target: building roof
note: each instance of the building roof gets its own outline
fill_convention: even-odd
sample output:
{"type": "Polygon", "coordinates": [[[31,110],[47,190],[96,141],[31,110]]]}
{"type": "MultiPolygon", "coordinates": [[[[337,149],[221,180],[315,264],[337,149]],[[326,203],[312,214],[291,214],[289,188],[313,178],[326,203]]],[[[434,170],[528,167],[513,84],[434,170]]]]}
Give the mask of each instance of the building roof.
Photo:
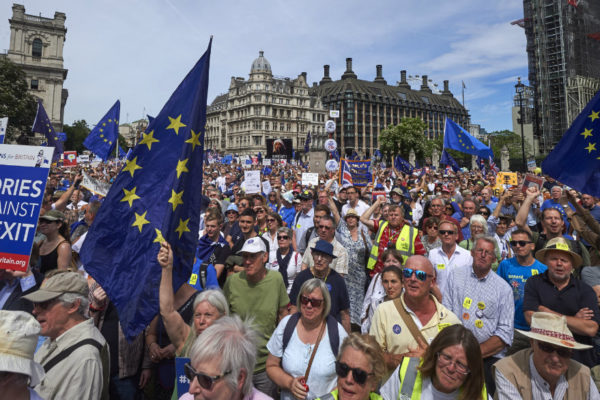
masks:
{"type": "Polygon", "coordinates": [[[254,60],[252,64],[250,73],[253,74],[251,73],[263,72],[272,73],[271,68],[271,66],[268,60],[264,57],[264,53],[263,51],[259,51],[259,57],[254,60]]]}

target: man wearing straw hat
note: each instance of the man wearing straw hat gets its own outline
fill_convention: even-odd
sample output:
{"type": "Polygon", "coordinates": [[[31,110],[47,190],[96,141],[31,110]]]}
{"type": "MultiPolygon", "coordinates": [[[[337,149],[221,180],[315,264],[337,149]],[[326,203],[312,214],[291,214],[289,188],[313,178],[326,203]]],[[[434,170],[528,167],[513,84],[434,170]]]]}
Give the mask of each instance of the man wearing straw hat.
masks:
{"type": "Polygon", "coordinates": [[[39,384],[44,375],[44,371],[41,365],[33,360],[40,330],[40,325],[31,314],[21,311],[10,311],[0,310],[0,379],[1,399],[24,399],[39,400],[43,399],[31,388],[39,384]]]}
{"type": "Polygon", "coordinates": [[[589,349],[593,346],[578,343],[567,326],[567,317],[552,313],[542,312],[534,312],[531,317],[531,330],[518,332],[530,338],[531,346],[499,361],[493,366],[495,375],[496,386],[495,399],[502,400],[529,399],[559,399],[596,400],[600,399],[600,395],[591,377],[590,369],[584,365],[571,359],[574,350],[589,349]]]}
{"type": "MultiPolygon", "coordinates": [[[[572,275],[572,271],[582,264],[582,257],[571,249],[567,240],[561,237],[557,237],[548,241],[543,249],[536,252],[536,258],[548,267],[547,271],[541,274],[530,277],[525,284],[523,306],[523,310],[526,321],[531,324],[531,315],[537,311],[549,312],[564,316],[568,327],[578,342],[588,345],[593,345],[593,339],[597,332],[600,320],[600,315],[597,296],[591,287],[572,275]]],[[[591,368],[596,365],[594,350],[574,351],[573,359],[591,368]]]]}

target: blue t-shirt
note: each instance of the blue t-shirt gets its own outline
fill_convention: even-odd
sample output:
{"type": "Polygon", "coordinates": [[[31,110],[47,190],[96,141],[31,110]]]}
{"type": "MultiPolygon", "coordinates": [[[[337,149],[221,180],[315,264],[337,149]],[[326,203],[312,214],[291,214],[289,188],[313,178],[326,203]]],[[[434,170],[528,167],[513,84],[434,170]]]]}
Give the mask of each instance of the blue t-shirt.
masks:
{"type": "Polygon", "coordinates": [[[293,206],[288,208],[282,206],[279,211],[279,214],[284,222],[287,224],[287,227],[292,228],[294,227],[294,219],[296,212],[295,208],[293,206]]]}
{"type": "Polygon", "coordinates": [[[523,312],[523,308],[524,290],[527,279],[534,275],[541,274],[547,270],[547,266],[537,260],[530,266],[522,266],[518,264],[516,257],[504,260],[500,263],[496,272],[501,277],[512,287],[515,304],[514,328],[529,331],[530,327],[526,321],[523,312]]]}

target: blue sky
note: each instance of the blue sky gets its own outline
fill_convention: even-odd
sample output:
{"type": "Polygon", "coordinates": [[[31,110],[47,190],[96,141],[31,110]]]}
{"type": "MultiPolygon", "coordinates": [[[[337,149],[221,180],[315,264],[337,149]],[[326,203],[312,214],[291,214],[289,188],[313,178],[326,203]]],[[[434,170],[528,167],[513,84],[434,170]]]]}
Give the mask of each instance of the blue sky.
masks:
{"type": "MultiPolygon", "coordinates": [[[[136,0],[70,1],[22,0],[28,14],[53,17],[55,11],[66,12],[68,32],[64,50],[65,68],[70,69],[64,86],[70,91],[65,113],[66,124],[81,118],[94,125],[118,98],[121,102],[121,122],[133,121],[147,114],[156,115],[181,80],[206,49],[210,35],[214,35],[209,88],[209,103],[218,94],[227,92],[231,76],[248,77],[251,63],[263,49],[275,75],[293,77],[305,71],[310,84],[321,79],[324,64],[331,64],[331,76],[337,80],[344,71],[346,57],[353,57],[353,70],[361,79],[372,80],[375,76],[375,65],[382,64],[384,76],[390,84],[400,80],[400,70],[406,69],[409,75],[426,75],[441,87],[445,79],[450,80],[450,89],[457,98],[461,98],[461,80],[466,84],[465,101],[473,122],[490,131],[512,128],[511,107],[517,76],[527,77],[526,44],[524,30],[509,23],[523,17],[522,0],[465,0],[443,1],[435,0],[316,1],[264,0],[254,1],[136,0]]],[[[8,50],[10,33],[8,21],[12,14],[12,1],[0,5],[0,51],[8,50]]]]}

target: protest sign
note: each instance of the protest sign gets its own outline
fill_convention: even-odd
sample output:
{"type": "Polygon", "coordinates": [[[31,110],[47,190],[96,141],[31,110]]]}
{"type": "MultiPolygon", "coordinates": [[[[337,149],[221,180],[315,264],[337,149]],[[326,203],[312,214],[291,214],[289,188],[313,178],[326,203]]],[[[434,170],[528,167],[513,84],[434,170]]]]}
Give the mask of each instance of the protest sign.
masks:
{"type": "Polygon", "coordinates": [[[539,176],[537,176],[530,174],[526,174],[521,190],[524,193],[526,193],[527,189],[534,186],[538,188],[537,189],[541,191],[542,187],[544,183],[544,178],[539,176]]]}
{"type": "Polygon", "coordinates": [[[3,144],[4,142],[5,137],[8,124],[8,117],[3,117],[5,118],[0,118],[0,144],[3,144]]]}
{"type": "Polygon", "coordinates": [[[382,196],[385,198],[386,198],[386,194],[385,190],[373,190],[372,193],[372,201],[374,202],[376,201],[378,197],[382,196]]]}
{"type": "Polygon", "coordinates": [[[245,193],[248,194],[256,193],[260,193],[261,191],[260,171],[256,170],[250,171],[244,171],[244,179],[245,193]]]}
{"type": "Polygon", "coordinates": [[[271,159],[267,158],[266,158],[264,160],[263,158],[262,165],[265,166],[269,166],[273,165],[271,163],[271,159]]]}
{"type": "Polygon", "coordinates": [[[317,187],[319,183],[319,174],[317,173],[302,173],[302,185],[312,185],[313,187],[317,187]]]}
{"type": "Polygon", "coordinates": [[[85,154],[82,154],[77,157],[78,161],[78,163],[89,163],[89,155],[85,154]]]}
{"type": "Polygon", "coordinates": [[[262,182],[262,189],[263,193],[268,196],[269,194],[272,190],[272,188],[269,180],[266,180],[262,182]]]}
{"type": "Polygon", "coordinates": [[[55,148],[51,147],[9,145],[0,145],[0,268],[26,272],[27,269],[49,170],[55,148]]]}
{"type": "Polygon", "coordinates": [[[177,387],[177,398],[182,396],[189,391],[190,382],[186,375],[184,366],[186,363],[190,363],[190,358],[176,357],[175,359],[175,363],[177,387]]]}
{"type": "Polygon", "coordinates": [[[64,151],[63,156],[63,166],[68,167],[76,166],[77,164],[77,151],[64,151]]]}
{"type": "Polygon", "coordinates": [[[349,171],[352,177],[352,184],[356,186],[366,186],[368,183],[373,182],[373,175],[371,169],[371,160],[345,160],[348,166],[349,171]]]}
{"type": "Polygon", "coordinates": [[[517,174],[513,172],[499,172],[496,178],[496,182],[499,183],[507,185],[518,185],[517,174]]]}
{"type": "Polygon", "coordinates": [[[82,171],[83,179],[80,185],[86,188],[96,195],[100,195],[106,197],[110,189],[111,184],[91,177],[84,171],[82,171]]]}

